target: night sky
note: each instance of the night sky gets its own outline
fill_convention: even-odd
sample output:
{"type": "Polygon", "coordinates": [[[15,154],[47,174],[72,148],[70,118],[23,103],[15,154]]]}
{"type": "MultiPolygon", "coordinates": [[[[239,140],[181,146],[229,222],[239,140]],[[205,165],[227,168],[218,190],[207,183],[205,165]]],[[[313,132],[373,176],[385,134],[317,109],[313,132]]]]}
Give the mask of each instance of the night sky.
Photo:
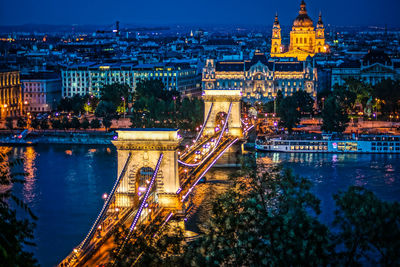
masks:
{"type": "MultiPolygon", "coordinates": [[[[180,23],[185,24],[204,24],[272,25],[275,12],[277,11],[282,25],[290,25],[297,14],[301,0],[204,0],[200,1],[182,0],[144,0],[140,1],[134,0],[0,0],[0,25],[15,25],[32,23],[37,24],[111,24],[118,19],[123,24],[154,24],[159,25],[180,23]]],[[[400,0],[334,0],[328,1],[306,0],[307,9],[312,19],[316,22],[319,11],[321,10],[326,24],[342,26],[360,26],[373,25],[382,26],[386,24],[390,27],[395,26],[400,26],[400,0]]]]}

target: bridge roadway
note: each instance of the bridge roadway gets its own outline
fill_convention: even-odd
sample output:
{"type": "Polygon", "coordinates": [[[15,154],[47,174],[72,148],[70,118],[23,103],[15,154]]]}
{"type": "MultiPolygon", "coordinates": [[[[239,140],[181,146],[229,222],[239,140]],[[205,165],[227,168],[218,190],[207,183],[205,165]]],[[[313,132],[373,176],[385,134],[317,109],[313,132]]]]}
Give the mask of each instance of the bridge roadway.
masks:
{"type": "MultiPolygon", "coordinates": [[[[100,266],[110,262],[110,253],[114,247],[114,239],[113,234],[116,230],[116,226],[120,223],[124,224],[128,229],[131,224],[138,208],[121,211],[121,215],[117,220],[115,212],[109,212],[103,222],[109,222],[101,232],[101,236],[97,236],[93,238],[88,246],[84,251],[70,254],[66,259],[69,259],[69,263],[65,260],[58,266],[100,266]]],[[[196,185],[223,153],[239,139],[227,136],[221,138],[220,142],[216,148],[213,154],[209,157],[204,156],[205,161],[195,167],[179,166],[179,174],[181,185],[181,189],[177,192],[179,200],[183,203],[196,185]]],[[[154,215],[145,218],[141,218],[143,224],[149,225],[155,222],[166,221],[170,219],[171,212],[176,215],[180,211],[169,210],[157,208],[150,213],[154,215]]],[[[213,136],[209,137],[203,139],[190,149],[187,154],[182,157],[187,163],[196,163],[194,159],[196,156],[195,152],[212,139],[217,137],[218,133],[213,136]]]]}

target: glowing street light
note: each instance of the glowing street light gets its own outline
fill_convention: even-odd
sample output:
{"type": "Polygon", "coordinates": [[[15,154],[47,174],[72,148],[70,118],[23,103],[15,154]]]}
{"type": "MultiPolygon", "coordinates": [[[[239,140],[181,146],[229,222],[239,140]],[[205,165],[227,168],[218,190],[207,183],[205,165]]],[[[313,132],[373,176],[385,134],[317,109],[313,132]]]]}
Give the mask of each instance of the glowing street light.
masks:
{"type": "Polygon", "coordinates": [[[102,228],[100,224],[98,227],[98,233],[97,238],[101,238],[101,232],[102,228]]]}
{"type": "Polygon", "coordinates": [[[102,195],[102,199],[105,200],[107,199],[108,195],[109,194],[105,193],[102,195]]]}
{"type": "Polygon", "coordinates": [[[115,208],[116,214],[116,218],[114,219],[118,220],[119,218],[118,219],[119,208],[115,208]]]}

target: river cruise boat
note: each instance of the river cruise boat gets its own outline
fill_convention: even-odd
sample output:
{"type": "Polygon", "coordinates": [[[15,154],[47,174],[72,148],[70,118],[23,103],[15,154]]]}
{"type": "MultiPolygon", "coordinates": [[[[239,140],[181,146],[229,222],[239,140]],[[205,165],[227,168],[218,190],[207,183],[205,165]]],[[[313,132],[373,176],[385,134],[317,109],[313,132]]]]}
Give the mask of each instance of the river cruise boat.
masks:
{"type": "Polygon", "coordinates": [[[311,152],[326,153],[400,153],[400,136],[380,135],[364,135],[356,137],[354,135],[350,137],[335,137],[331,135],[320,135],[322,136],[292,137],[278,137],[268,138],[258,137],[255,144],[255,149],[259,151],[276,152],[288,152],[309,153],[311,152]]]}

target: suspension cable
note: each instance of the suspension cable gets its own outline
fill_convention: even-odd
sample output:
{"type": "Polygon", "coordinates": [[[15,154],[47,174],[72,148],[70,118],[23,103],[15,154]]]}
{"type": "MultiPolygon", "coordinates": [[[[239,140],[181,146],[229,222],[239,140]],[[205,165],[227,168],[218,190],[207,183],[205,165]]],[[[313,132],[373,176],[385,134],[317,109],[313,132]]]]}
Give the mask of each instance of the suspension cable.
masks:
{"type": "Polygon", "coordinates": [[[99,214],[91,228],[89,232],[79,247],[79,249],[81,249],[85,248],[88,244],[95,231],[96,231],[98,226],[100,222],[104,217],[114,195],[118,186],[119,186],[120,182],[125,175],[130,161],[132,157],[132,153],[130,152],[127,159],[123,169],[120,175],[116,181],[102,208],[102,209],[99,214]]]}
{"type": "Polygon", "coordinates": [[[226,129],[229,119],[231,111],[232,105],[232,103],[231,102],[229,108],[228,112],[227,117],[222,130],[215,145],[214,146],[213,150],[201,161],[199,163],[191,164],[184,162],[178,159],[178,163],[179,163],[185,166],[190,167],[194,167],[198,166],[203,163],[203,162],[209,158],[216,149],[226,129]]]}
{"type": "Polygon", "coordinates": [[[163,154],[160,154],[160,156],[156,165],[156,167],[149,185],[144,196],[143,195],[142,201],[137,212],[131,225],[129,229],[129,231],[122,245],[119,250],[117,255],[119,256],[123,249],[126,244],[130,238],[132,234],[132,233],[135,228],[143,210],[144,206],[147,201],[147,199],[154,184],[156,177],[158,173],[159,169],[163,156],[163,154]]]}

